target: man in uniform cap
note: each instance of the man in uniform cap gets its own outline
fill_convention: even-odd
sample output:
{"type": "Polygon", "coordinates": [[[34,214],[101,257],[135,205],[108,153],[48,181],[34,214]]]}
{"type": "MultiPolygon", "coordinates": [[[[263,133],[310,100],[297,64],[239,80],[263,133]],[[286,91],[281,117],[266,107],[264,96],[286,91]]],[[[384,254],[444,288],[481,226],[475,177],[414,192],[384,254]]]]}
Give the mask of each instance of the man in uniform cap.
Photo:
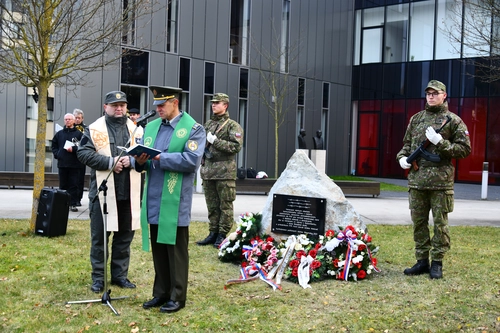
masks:
{"type": "Polygon", "coordinates": [[[428,273],[431,279],[441,279],[444,255],[450,248],[450,236],[448,228],[448,213],[452,212],[454,204],[453,193],[455,170],[451,159],[463,158],[467,157],[471,151],[469,135],[467,127],[460,117],[448,110],[446,87],[441,81],[431,80],[425,88],[426,102],[425,109],[412,116],[403,139],[403,147],[397,155],[400,166],[404,169],[410,169],[408,174],[409,204],[413,226],[413,234],[415,245],[415,254],[417,262],[413,267],[404,270],[404,275],[418,275],[428,273]],[[428,140],[427,152],[438,157],[432,161],[422,153],[414,165],[408,163],[407,159],[420,145],[424,140],[428,140]],[[433,211],[434,233],[431,239],[429,230],[429,211],[433,211]],[[449,116],[449,123],[446,122],[449,116]]]}
{"type": "Polygon", "coordinates": [[[92,267],[92,281],[91,290],[96,293],[104,290],[106,285],[104,270],[106,262],[105,256],[108,252],[104,247],[104,237],[108,238],[113,232],[113,241],[105,244],[111,244],[110,260],[111,283],[123,288],[136,288],[135,284],[129,281],[128,276],[130,257],[130,246],[136,230],[140,227],[140,199],[141,175],[133,169],[133,159],[123,154],[119,146],[135,145],[141,140],[142,132],[134,131],[137,126],[126,116],[127,108],[127,99],[126,94],[120,91],[113,91],[106,94],[104,104],[104,115],[85,128],[83,137],[77,155],[80,161],[91,168],[91,179],[89,191],[89,208],[91,236],[91,242],[90,259],[92,267]],[[100,187],[107,179],[106,206],[101,208],[104,203],[99,197],[100,187]],[[103,213],[106,207],[106,229],[104,231],[103,213]]]}
{"type": "Polygon", "coordinates": [[[237,167],[235,158],[236,154],[240,151],[243,144],[243,130],[239,124],[234,120],[230,119],[228,110],[229,102],[229,95],[222,93],[216,93],[211,101],[213,114],[210,120],[208,120],[204,126],[207,133],[207,142],[203,162],[200,170],[208,213],[209,221],[209,233],[206,238],[197,242],[198,245],[205,245],[212,244],[218,248],[232,227],[234,220],[234,212],[233,203],[236,197],[236,185],[237,167]]]}
{"type": "Polygon", "coordinates": [[[148,250],[150,240],[155,272],[153,291],[153,298],[143,304],[143,308],[148,309],[160,306],[160,312],[176,312],[185,306],[187,291],[189,260],[188,247],[192,200],[196,172],[200,164],[205,146],[206,137],[204,128],[187,113],[180,110],[178,95],[182,89],[169,87],[151,86],[150,89],[152,93],[156,110],[160,117],[148,123],[145,129],[143,140],[144,145],[161,150],[160,154],[151,159],[145,154],[135,157],[137,171],[147,171],[142,205],[141,220],[143,235],[143,249],[148,250]]]}

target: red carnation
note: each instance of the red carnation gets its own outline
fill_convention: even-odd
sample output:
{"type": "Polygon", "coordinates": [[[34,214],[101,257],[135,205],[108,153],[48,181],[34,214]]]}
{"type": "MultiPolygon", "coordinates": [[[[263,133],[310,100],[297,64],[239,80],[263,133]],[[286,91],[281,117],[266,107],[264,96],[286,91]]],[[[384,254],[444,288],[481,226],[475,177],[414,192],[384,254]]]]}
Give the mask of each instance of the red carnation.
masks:
{"type": "Polygon", "coordinates": [[[313,249],[311,249],[308,254],[313,258],[316,258],[317,254],[317,250],[313,249]]]}
{"type": "Polygon", "coordinates": [[[314,270],[320,267],[321,267],[321,262],[317,260],[313,260],[313,262],[311,264],[311,268],[314,270]]]}
{"type": "Polygon", "coordinates": [[[294,268],[292,271],[292,276],[297,277],[298,275],[298,268],[294,268]]]}
{"type": "Polygon", "coordinates": [[[327,230],[325,234],[326,237],[333,237],[334,235],[334,231],[332,230],[327,230]]]}
{"type": "Polygon", "coordinates": [[[274,238],[270,236],[269,235],[266,239],[267,242],[272,242],[270,243],[274,242],[274,238]]]}
{"type": "Polygon", "coordinates": [[[296,257],[298,259],[299,259],[303,256],[306,256],[306,252],[303,250],[299,250],[298,252],[297,250],[296,257]]]}
{"type": "Polygon", "coordinates": [[[358,246],[358,251],[362,251],[366,249],[366,245],[362,244],[361,244],[359,245],[358,246]]]}

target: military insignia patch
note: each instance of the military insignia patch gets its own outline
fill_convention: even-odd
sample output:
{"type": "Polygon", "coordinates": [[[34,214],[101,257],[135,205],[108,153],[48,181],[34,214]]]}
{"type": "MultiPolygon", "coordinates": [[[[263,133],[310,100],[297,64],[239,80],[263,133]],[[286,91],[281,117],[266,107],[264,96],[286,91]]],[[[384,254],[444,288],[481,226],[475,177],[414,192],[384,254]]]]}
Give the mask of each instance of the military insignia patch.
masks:
{"type": "Polygon", "coordinates": [[[187,143],[187,145],[188,149],[192,151],[196,151],[198,149],[198,145],[197,141],[189,140],[187,143]]]}
{"type": "Polygon", "coordinates": [[[237,138],[241,138],[241,133],[235,133],[235,137],[237,138]]]}

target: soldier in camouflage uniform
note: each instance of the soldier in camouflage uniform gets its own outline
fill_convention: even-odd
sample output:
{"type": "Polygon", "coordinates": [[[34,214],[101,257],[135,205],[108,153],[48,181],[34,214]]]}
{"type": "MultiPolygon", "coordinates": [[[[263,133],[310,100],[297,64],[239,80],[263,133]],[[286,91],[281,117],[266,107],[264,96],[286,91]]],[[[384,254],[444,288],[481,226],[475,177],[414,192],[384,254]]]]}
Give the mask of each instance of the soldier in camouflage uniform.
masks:
{"type": "Polygon", "coordinates": [[[454,202],[453,195],[455,169],[452,163],[453,158],[465,158],[470,154],[471,148],[468,129],[460,117],[448,110],[446,87],[441,81],[431,80],[425,90],[427,103],[425,109],[412,116],[403,139],[403,147],[397,155],[397,159],[403,169],[410,169],[408,175],[409,198],[415,245],[415,252],[417,263],[412,267],[404,270],[404,275],[417,275],[428,273],[432,279],[442,278],[442,262],[445,254],[450,248],[450,238],[448,226],[448,213],[453,211],[454,202]],[[420,157],[416,161],[417,166],[407,163],[406,159],[426,138],[430,143],[426,150],[430,153],[439,155],[441,161],[433,162],[420,157]],[[434,234],[431,240],[428,223],[430,210],[432,211],[434,226],[434,234]],[[437,134],[436,130],[444,124],[447,116],[452,118],[437,134]],[[429,268],[429,255],[431,260],[431,264],[429,268]]]}
{"type": "Polygon", "coordinates": [[[209,222],[209,235],[203,240],[197,242],[198,245],[205,245],[212,244],[217,248],[226,237],[226,234],[231,230],[234,219],[234,215],[233,202],[236,197],[236,183],[235,185],[237,167],[236,165],[235,156],[241,149],[243,142],[243,131],[240,125],[235,121],[230,119],[228,111],[229,101],[228,95],[221,93],[217,93],[211,101],[213,114],[210,120],[204,125],[207,135],[207,140],[204,157],[200,171],[208,211],[209,222]]]}

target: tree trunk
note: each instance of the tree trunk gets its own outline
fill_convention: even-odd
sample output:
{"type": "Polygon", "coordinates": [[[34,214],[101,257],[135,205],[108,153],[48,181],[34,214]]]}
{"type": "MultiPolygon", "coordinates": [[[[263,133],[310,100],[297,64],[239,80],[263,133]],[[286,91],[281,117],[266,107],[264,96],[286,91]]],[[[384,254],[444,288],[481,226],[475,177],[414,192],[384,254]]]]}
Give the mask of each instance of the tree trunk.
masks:
{"type": "Polygon", "coordinates": [[[41,191],[44,186],[45,166],[46,144],[47,111],[48,83],[46,82],[40,81],[37,86],[39,94],[38,107],[38,119],[36,141],[34,171],[33,199],[30,226],[30,231],[35,232],[37,213],[41,191]]]}
{"type": "Polygon", "coordinates": [[[279,152],[278,137],[279,129],[279,125],[277,121],[274,122],[275,145],[275,171],[274,178],[277,179],[278,179],[278,168],[279,162],[278,164],[279,152]]]}

